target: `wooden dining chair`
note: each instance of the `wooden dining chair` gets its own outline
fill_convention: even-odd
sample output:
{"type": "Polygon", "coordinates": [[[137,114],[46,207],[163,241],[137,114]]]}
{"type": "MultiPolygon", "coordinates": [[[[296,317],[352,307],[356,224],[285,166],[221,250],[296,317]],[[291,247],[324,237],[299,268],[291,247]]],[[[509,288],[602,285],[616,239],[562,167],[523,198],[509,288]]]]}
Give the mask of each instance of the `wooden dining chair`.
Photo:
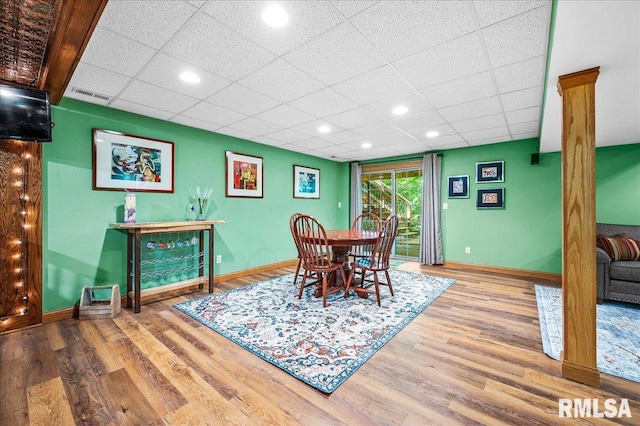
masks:
{"type": "MultiPolygon", "coordinates": [[[[353,221],[351,226],[351,230],[355,230],[375,233],[379,233],[382,223],[378,215],[370,212],[364,212],[356,217],[353,221]]],[[[354,261],[360,258],[366,258],[370,257],[374,247],[373,243],[368,245],[360,245],[352,246],[350,250],[350,255],[354,261]]]]}
{"type": "Polygon", "coordinates": [[[297,218],[305,214],[297,212],[291,215],[289,222],[290,228],[294,242],[296,246],[298,260],[295,274],[293,283],[295,286],[298,276],[300,275],[300,271],[302,263],[302,256],[301,256],[299,243],[294,232],[294,223],[297,218]]]}
{"type": "Polygon", "coordinates": [[[392,215],[383,223],[373,249],[368,258],[359,258],[350,264],[352,272],[349,275],[345,291],[345,298],[349,295],[350,289],[355,279],[354,277],[359,274],[361,276],[359,285],[356,292],[375,293],[378,306],[381,306],[380,290],[380,286],[384,285],[388,286],[392,297],[394,294],[390,276],[388,272],[389,268],[390,255],[397,232],[399,219],[397,215],[392,215]],[[378,275],[379,272],[384,272],[385,276],[386,282],[380,282],[378,275]],[[374,276],[372,281],[365,279],[370,275],[374,276]],[[372,285],[375,290],[370,290],[372,285]]]}
{"type": "Polygon", "coordinates": [[[333,272],[341,274],[343,282],[347,282],[346,276],[343,263],[339,262],[333,262],[333,258],[324,227],[314,218],[306,214],[295,219],[293,225],[294,238],[299,242],[300,252],[302,263],[303,272],[298,298],[301,299],[304,288],[309,285],[317,285],[323,300],[323,307],[327,306],[326,300],[328,295],[342,290],[342,287],[328,287],[328,275],[333,272]],[[317,274],[317,280],[313,282],[306,282],[313,273],[317,274]]]}

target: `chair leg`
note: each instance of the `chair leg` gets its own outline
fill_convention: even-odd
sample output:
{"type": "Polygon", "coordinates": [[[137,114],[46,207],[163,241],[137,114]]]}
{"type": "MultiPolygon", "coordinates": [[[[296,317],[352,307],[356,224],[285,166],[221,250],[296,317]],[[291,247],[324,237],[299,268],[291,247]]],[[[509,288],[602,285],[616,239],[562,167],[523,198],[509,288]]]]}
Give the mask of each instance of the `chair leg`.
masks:
{"type": "MultiPolygon", "coordinates": [[[[346,281],[345,292],[344,298],[345,296],[345,298],[349,296],[350,289],[355,273],[355,268],[352,268],[350,273],[346,281]]],[[[342,271],[342,274],[344,274],[344,271],[342,271]]]]}
{"type": "Polygon", "coordinates": [[[377,301],[378,306],[381,307],[381,302],[380,293],[379,282],[377,272],[374,272],[374,282],[375,290],[377,301]]]}
{"type": "Polygon", "coordinates": [[[296,270],[293,284],[295,285],[300,272],[301,264],[301,259],[299,256],[296,270]]]}
{"type": "Polygon", "coordinates": [[[308,272],[306,269],[303,274],[302,280],[298,296],[298,299],[302,299],[301,298],[306,281],[308,272]]]}
{"type": "Polygon", "coordinates": [[[385,272],[387,283],[388,286],[392,297],[394,294],[390,277],[388,270],[383,271],[385,272]]]}
{"type": "Polygon", "coordinates": [[[323,308],[327,306],[326,299],[327,299],[327,295],[328,277],[327,279],[328,274],[323,272],[322,277],[322,288],[323,304],[323,308]]]}

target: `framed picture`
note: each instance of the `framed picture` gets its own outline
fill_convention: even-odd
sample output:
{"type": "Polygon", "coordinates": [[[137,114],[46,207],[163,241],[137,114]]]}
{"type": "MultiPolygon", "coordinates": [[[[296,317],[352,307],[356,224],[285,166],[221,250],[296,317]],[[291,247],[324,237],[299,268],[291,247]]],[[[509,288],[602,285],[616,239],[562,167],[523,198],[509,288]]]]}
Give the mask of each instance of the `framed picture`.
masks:
{"type": "Polygon", "coordinates": [[[476,163],[476,183],[481,183],[504,182],[504,161],[496,161],[494,162],[490,162],[476,163]]]}
{"type": "Polygon", "coordinates": [[[93,190],[119,190],[157,192],[174,192],[174,146],[173,142],[159,140],[99,129],[93,129],[93,190]]]}
{"type": "Polygon", "coordinates": [[[320,199],[320,170],[318,169],[295,165],[293,167],[293,197],[295,198],[320,199]]]}
{"type": "Polygon", "coordinates": [[[448,198],[469,198],[469,178],[468,174],[463,176],[452,176],[448,177],[448,198]]]}
{"type": "Polygon", "coordinates": [[[491,189],[477,189],[477,209],[500,209],[504,208],[504,188],[495,188],[491,189]]]}
{"type": "Polygon", "coordinates": [[[259,157],[235,153],[227,150],[226,155],[226,197],[238,197],[263,198],[263,158],[259,157]]]}

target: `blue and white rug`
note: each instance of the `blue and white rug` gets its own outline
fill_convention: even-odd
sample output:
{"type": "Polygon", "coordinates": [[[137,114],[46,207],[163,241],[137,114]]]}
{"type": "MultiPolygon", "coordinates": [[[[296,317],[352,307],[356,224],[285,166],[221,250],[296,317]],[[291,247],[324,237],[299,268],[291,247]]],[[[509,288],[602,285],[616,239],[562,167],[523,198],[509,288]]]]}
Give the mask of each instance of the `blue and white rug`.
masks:
{"type": "MultiPolygon", "coordinates": [[[[640,382],[640,307],[631,305],[606,302],[601,305],[597,305],[596,315],[597,355],[597,366],[600,372],[624,378],[633,381],[640,382]]],[[[563,349],[562,304],[562,294],[560,288],[536,285],[535,287],[540,323],[540,328],[544,352],[553,359],[560,360],[560,353],[563,349]]]]}
{"type": "Polygon", "coordinates": [[[382,307],[378,307],[374,296],[364,299],[354,295],[346,299],[341,291],[328,296],[327,300],[330,305],[322,308],[322,299],[312,296],[315,286],[307,287],[301,299],[296,298],[300,286],[292,284],[293,274],[217,293],[175,305],[176,308],[258,356],[324,393],[331,393],[360,367],[370,357],[454,283],[454,279],[440,278],[397,270],[390,270],[395,297],[391,296],[387,287],[381,287],[381,299],[382,307]]]}

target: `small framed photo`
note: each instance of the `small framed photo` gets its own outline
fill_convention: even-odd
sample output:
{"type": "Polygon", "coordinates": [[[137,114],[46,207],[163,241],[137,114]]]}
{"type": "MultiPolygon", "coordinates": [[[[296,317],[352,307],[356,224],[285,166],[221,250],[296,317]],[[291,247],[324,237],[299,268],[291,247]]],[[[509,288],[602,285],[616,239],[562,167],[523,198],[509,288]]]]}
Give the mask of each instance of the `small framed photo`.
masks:
{"type": "Polygon", "coordinates": [[[469,178],[468,174],[463,176],[452,176],[448,177],[448,198],[469,198],[469,178]]]}
{"type": "Polygon", "coordinates": [[[490,162],[476,163],[476,183],[483,183],[504,182],[504,161],[496,161],[490,162]]]}
{"type": "Polygon", "coordinates": [[[295,198],[320,199],[320,170],[313,168],[295,165],[293,167],[293,197],[295,198]]]}
{"type": "Polygon", "coordinates": [[[157,192],[174,192],[174,146],[173,142],[129,135],[117,132],[99,129],[93,129],[93,190],[119,190],[157,192]]]}
{"type": "Polygon", "coordinates": [[[490,189],[477,189],[477,209],[501,209],[505,207],[504,200],[504,195],[505,191],[504,188],[494,188],[490,189]]]}
{"type": "Polygon", "coordinates": [[[226,155],[226,197],[233,197],[263,198],[263,158],[249,155],[235,153],[227,150],[226,155]]]}

